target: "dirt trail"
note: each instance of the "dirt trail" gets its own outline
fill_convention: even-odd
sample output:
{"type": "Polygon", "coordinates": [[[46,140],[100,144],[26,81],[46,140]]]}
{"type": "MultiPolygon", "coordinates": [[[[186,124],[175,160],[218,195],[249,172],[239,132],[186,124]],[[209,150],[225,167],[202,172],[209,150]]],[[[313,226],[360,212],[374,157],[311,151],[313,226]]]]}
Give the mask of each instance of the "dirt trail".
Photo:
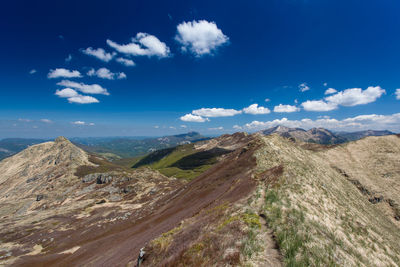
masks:
{"type": "Polygon", "coordinates": [[[251,177],[256,161],[252,154],[257,147],[256,142],[252,142],[244,147],[228,155],[226,159],[216,165],[185,186],[175,192],[173,196],[168,196],[161,200],[162,205],[158,207],[149,215],[134,223],[129,220],[117,223],[106,228],[93,226],[88,228],[82,227],[78,230],[68,232],[64,238],[62,246],[43,254],[25,257],[15,263],[15,266],[125,266],[136,259],[139,249],[151,240],[177,226],[183,219],[191,217],[198,213],[203,209],[226,202],[234,202],[246,196],[254,190],[256,183],[251,177]],[[61,252],[77,246],[81,247],[73,253],[66,254],[61,252]]]}
{"type": "Polygon", "coordinates": [[[263,241],[262,246],[263,250],[253,262],[257,266],[283,266],[282,261],[282,256],[278,248],[276,241],[274,240],[273,231],[268,226],[265,215],[263,212],[264,203],[265,195],[265,191],[266,190],[262,189],[260,194],[262,195],[256,200],[256,205],[259,209],[259,213],[261,225],[261,240],[263,241]]]}

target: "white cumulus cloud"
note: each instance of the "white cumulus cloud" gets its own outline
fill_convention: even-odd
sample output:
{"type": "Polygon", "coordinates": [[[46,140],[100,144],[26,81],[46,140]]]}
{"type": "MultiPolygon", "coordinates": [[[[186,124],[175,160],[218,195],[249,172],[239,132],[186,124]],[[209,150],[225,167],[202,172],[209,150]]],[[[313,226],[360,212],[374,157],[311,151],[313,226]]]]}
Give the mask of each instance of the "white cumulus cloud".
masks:
{"type": "Polygon", "coordinates": [[[301,83],[298,87],[301,92],[304,92],[310,90],[310,87],[306,84],[308,83],[301,83]]]}
{"type": "Polygon", "coordinates": [[[51,70],[48,74],[48,78],[61,78],[59,77],[66,78],[78,78],[82,77],[79,71],[75,70],[71,70],[73,71],[63,68],[57,68],[53,70],[51,70]]]}
{"type": "Polygon", "coordinates": [[[211,54],[220,46],[227,43],[229,39],[217,26],[215,22],[209,22],[205,20],[194,21],[195,20],[190,22],[183,22],[177,26],[177,33],[175,39],[182,45],[181,48],[184,52],[188,51],[198,57],[208,54],[211,54]]]}
{"type": "Polygon", "coordinates": [[[219,131],[224,129],[221,125],[220,127],[208,128],[208,130],[215,131],[219,131]]]}
{"type": "Polygon", "coordinates": [[[103,48],[99,48],[95,49],[91,47],[88,47],[87,49],[81,50],[84,54],[95,57],[105,62],[108,62],[113,59],[113,57],[117,54],[114,52],[115,53],[110,53],[106,52],[103,48]]]}
{"type": "Polygon", "coordinates": [[[202,108],[200,109],[194,110],[191,112],[195,115],[201,116],[204,117],[227,117],[236,115],[242,113],[242,111],[234,110],[234,109],[214,108],[202,108]]]}
{"type": "Polygon", "coordinates": [[[135,66],[135,64],[133,60],[128,59],[120,57],[116,59],[116,61],[124,65],[129,67],[130,66],[135,66]]]}
{"type": "Polygon", "coordinates": [[[73,89],[69,88],[65,88],[61,90],[57,90],[55,94],[60,97],[65,98],[74,97],[80,95],[73,89]]]}
{"type": "Polygon", "coordinates": [[[260,122],[262,121],[253,121],[244,125],[244,128],[251,130],[259,130],[282,125],[288,127],[297,127],[307,129],[318,127],[326,128],[331,130],[346,131],[356,131],[372,129],[377,130],[390,130],[396,132],[400,131],[400,113],[397,113],[389,115],[379,115],[375,114],[361,115],[340,120],[332,118],[323,118],[314,120],[306,118],[299,120],[288,120],[287,118],[283,118],[270,121],[260,122]]]}
{"type": "Polygon", "coordinates": [[[97,84],[93,84],[89,85],[87,84],[74,82],[69,80],[63,80],[60,82],[56,84],[58,85],[73,88],[83,93],[90,94],[100,94],[109,95],[107,89],[97,84]]]}
{"type": "Polygon", "coordinates": [[[187,114],[185,115],[181,117],[180,116],[180,120],[187,122],[202,122],[209,121],[209,119],[208,118],[204,118],[200,116],[191,114],[187,114]]]}
{"type": "Polygon", "coordinates": [[[300,111],[300,108],[296,107],[297,106],[287,105],[279,104],[279,105],[274,107],[274,112],[281,113],[288,113],[300,111]]]}
{"type": "Polygon", "coordinates": [[[120,72],[119,74],[118,72],[117,79],[126,79],[127,77],[125,73],[124,72],[120,72]]]}
{"type": "Polygon", "coordinates": [[[131,43],[121,45],[113,41],[108,39],[107,42],[108,45],[113,48],[117,51],[121,53],[130,55],[135,56],[149,56],[147,57],[156,56],[162,58],[170,56],[170,49],[165,43],[160,41],[156,36],[145,33],[137,33],[137,35],[131,39],[131,43]]]}
{"type": "Polygon", "coordinates": [[[93,103],[97,103],[99,102],[98,99],[95,98],[91,96],[85,96],[80,94],[76,91],[73,89],[69,88],[65,88],[61,90],[57,90],[55,94],[56,95],[62,98],[67,98],[67,99],[69,103],[88,104],[93,103]]]}
{"type": "Polygon", "coordinates": [[[87,96],[79,95],[77,96],[68,98],[68,100],[70,103],[87,104],[95,103],[99,103],[98,99],[95,98],[91,96],[87,96]]]}
{"type": "Polygon", "coordinates": [[[99,78],[113,80],[116,78],[118,79],[122,79],[126,78],[126,74],[122,72],[118,73],[114,73],[112,72],[108,69],[103,67],[103,68],[98,69],[97,71],[94,69],[93,68],[88,71],[87,74],[89,76],[95,76],[99,78]]]}
{"type": "Polygon", "coordinates": [[[309,100],[301,104],[305,110],[310,111],[330,111],[336,109],[340,106],[345,106],[349,107],[353,106],[366,104],[374,102],[386,92],[386,91],[379,86],[373,87],[371,86],[364,90],[360,88],[353,88],[347,89],[343,91],[338,92],[326,97],[322,100],[309,100]]]}
{"type": "Polygon", "coordinates": [[[377,98],[381,97],[386,91],[379,86],[373,87],[371,86],[364,90],[360,88],[355,88],[347,89],[331,96],[325,98],[326,101],[330,103],[339,105],[344,106],[354,106],[358,105],[367,104],[376,101],[377,98]]]}
{"type": "Polygon", "coordinates": [[[269,114],[270,112],[270,110],[268,108],[260,106],[257,105],[259,104],[253,104],[243,109],[243,112],[247,114],[251,114],[255,115],[262,114],[269,114]]]}
{"type": "Polygon", "coordinates": [[[322,100],[311,100],[313,101],[307,100],[309,101],[304,102],[301,104],[305,111],[329,111],[337,109],[337,105],[333,103],[326,102],[322,100]]]}
{"type": "Polygon", "coordinates": [[[325,95],[332,94],[336,93],[337,91],[337,90],[333,88],[329,88],[325,91],[325,95]]]}

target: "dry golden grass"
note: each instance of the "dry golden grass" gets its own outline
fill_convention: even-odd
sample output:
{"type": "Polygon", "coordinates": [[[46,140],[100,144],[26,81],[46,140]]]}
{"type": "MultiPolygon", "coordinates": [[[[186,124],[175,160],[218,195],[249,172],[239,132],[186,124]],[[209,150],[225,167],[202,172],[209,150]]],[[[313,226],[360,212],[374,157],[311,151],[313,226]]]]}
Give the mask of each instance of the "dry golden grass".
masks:
{"type": "MultiPolygon", "coordinates": [[[[284,166],[284,171],[280,180],[275,186],[266,188],[265,208],[268,222],[273,229],[282,252],[285,257],[285,264],[289,266],[325,266],[329,265],[350,266],[394,266],[399,265],[400,245],[400,233],[399,229],[392,220],[384,215],[381,209],[370,203],[366,197],[342,174],[332,167],[332,163],[324,152],[317,153],[305,150],[286,139],[274,135],[263,138],[264,145],[256,152],[258,163],[259,173],[280,165],[284,166]]],[[[388,154],[386,160],[397,160],[400,156],[399,152],[395,158],[388,154]]],[[[399,143],[400,139],[394,141],[399,143]]],[[[385,157],[384,153],[380,156],[385,157]]]]}

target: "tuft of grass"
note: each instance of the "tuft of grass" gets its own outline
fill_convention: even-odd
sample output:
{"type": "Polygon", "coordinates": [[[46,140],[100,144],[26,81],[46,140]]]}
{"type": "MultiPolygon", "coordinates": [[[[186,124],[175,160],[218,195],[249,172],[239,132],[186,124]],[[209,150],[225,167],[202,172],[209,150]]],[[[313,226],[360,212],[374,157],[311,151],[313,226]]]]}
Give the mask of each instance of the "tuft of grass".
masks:
{"type": "Polygon", "coordinates": [[[292,209],[283,212],[281,208],[282,201],[280,199],[278,192],[272,189],[267,190],[265,196],[265,202],[266,206],[265,210],[267,215],[267,222],[274,231],[276,236],[276,241],[284,257],[285,264],[288,266],[310,266],[310,256],[306,248],[309,237],[303,226],[304,226],[305,217],[303,211],[292,208],[292,209]]]}
{"type": "Polygon", "coordinates": [[[257,239],[257,233],[254,229],[250,229],[247,234],[247,236],[243,239],[241,247],[241,252],[246,258],[250,258],[257,253],[262,250],[262,248],[259,243],[257,239]]]}
{"type": "Polygon", "coordinates": [[[251,228],[261,228],[261,223],[258,215],[254,213],[248,212],[249,213],[244,213],[242,216],[242,220],[243,220],[245,224],[251,228]]]}
{"type": "Polygon", "coordinates": [[[158,238],[153,240],[152,242],[152,246],[158,250],[163,252],[167,250],[173,239],[173,235],[180,231],[182,228],[183,227],[179,226],[165,233],[164,233],[159,237],[158,238]]]}

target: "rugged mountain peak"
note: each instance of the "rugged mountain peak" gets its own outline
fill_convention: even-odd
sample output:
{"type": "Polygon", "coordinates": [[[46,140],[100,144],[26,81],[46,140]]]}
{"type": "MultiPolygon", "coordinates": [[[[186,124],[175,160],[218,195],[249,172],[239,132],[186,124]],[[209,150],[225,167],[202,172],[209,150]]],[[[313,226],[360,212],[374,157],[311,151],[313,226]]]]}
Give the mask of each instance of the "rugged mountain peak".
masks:
{"type": "Polygon", "coordinates": [[[275,133],[281,136],[288,138],[293,138],[300,141],[324,144],[335,144],[342,143],[346,141],[346,139],[340,136],[334,134],[328,130],[323,128],[312,128],[307,131],[303,129],[299,128],[290,128],[283,126],[277,126],[272,128],[267,129],[260,132],[265,135],[269,135],[275,133]]]}
{"type": "Polygon", "coordinates": [[[70,142],[68,139],[62,136],[60,136],[56,138],[54,142],[56,143],[69,142],[70,142]]]}
{"type": "MultiPolygon", "coordinates": [[[[6,159],[0,162],[0,171],[2,174],[0,178],[0,183],[2,186],[0,192],[0,200],[11,201],[18,199],[24,198],[28,201],[31,198],[35,198],[40,195],[48,195],[50,199],[64,193],[63,190],[77,182],[76,178],[74,174],[78,167],[84,165],[94,165],[88,161],[88,155],[81,149],[77,147],[63,137],[59,137],[53,142],[47,142],[31,146],[17,154],[6,159]]],[[[24,213],[24,209],[20,207],[15,207],[18,213],[24,213]]]]}

